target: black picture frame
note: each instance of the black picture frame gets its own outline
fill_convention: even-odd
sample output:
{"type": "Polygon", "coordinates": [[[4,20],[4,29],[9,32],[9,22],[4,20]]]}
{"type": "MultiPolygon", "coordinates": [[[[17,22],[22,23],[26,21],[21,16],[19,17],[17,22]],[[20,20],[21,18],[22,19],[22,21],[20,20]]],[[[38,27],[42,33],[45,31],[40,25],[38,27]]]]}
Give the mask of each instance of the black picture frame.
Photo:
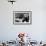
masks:
{"type": "Polygon", "coordinates": [[[32,11],[13,11],[13,24],[16,25],[27,25],[32,24],[32,11]]]}

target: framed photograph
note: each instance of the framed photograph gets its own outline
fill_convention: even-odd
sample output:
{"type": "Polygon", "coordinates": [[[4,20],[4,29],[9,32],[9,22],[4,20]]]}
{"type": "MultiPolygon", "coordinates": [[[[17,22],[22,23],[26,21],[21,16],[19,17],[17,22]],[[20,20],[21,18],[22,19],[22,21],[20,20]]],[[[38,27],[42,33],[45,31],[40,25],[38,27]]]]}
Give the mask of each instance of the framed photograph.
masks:
{"type": "Polygon", "coordinates": [[[21,25],[24,24],[25,25],[32,24],[32,11],[13,11],[13,24],[17,25],[21,25]]]}

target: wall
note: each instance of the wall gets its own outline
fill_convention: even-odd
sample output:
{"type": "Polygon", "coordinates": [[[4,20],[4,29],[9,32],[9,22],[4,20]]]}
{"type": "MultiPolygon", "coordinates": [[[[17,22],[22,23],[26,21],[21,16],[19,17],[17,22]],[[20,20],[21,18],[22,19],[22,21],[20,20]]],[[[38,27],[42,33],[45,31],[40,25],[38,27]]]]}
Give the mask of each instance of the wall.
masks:
{"type": "Polygon", "coordinates": [[[40,0],[17,0],[14,4],[13,6],[10,2],[7,2],[7,0],[0,0],[0,40],[9,40],[13,39],[14,40],[17,36],[18,32],[25,32],[31,34],[31,38],[38,41],[42,40],[46,40],[46,36],[45,38],[46,32],[45,34],[46,30],[45,32],[46,28],[45,29],[46,26],[46,21],[45,23],[46,18],[45,14],[46,16],[45,10],[44,6],[45,7],[44,1],[40,0]],[[13,11],[26,11],[24,10],[29,11],[33,10],[32,11],[32,25],[14,25],[13,22],[13,11]]]}

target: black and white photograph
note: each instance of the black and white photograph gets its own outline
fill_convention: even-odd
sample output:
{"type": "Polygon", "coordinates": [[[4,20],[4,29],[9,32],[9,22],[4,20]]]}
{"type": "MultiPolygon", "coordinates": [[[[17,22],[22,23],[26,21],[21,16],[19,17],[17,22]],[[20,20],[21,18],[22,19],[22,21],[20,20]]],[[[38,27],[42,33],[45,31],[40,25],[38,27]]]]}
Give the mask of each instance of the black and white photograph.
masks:
{"type": "Polygon", "coordinates": [[[14,11],[13,14],[13,24],[32,24],[32,11],[14,11]]]}

